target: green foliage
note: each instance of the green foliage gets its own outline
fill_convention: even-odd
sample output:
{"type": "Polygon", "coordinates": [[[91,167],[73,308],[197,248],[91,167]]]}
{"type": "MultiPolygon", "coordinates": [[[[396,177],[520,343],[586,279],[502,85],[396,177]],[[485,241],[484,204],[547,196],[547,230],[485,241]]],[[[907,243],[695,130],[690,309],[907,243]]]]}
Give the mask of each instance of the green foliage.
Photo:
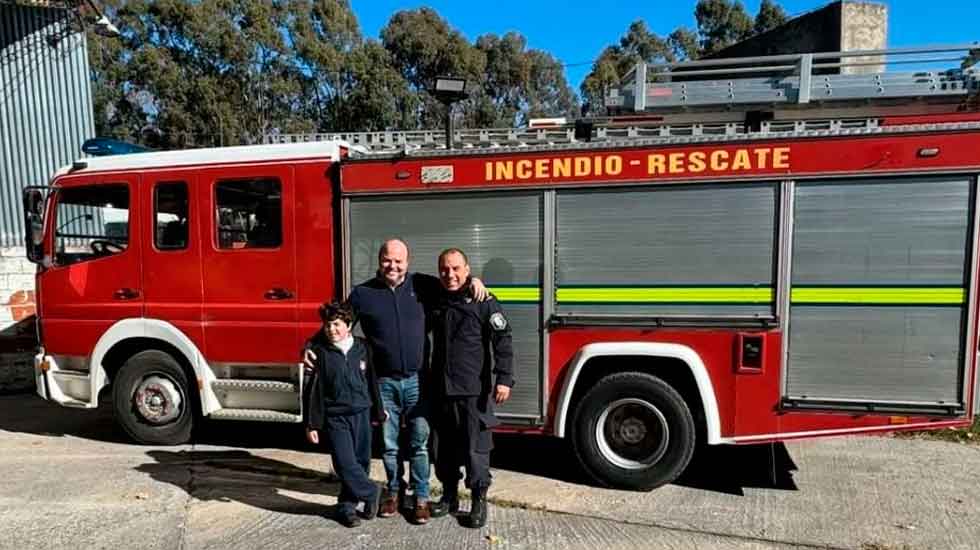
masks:
{"type": "MultiPolygon", "coordinates": [[[[449,75],[465,78],[469,82],[481,82],[486,63],[485,55],[467,40],[432,9],[423,7],[416,10],[406,10],[395,13],[381,32],[381,41],[391,57],[394,68],[407,82],[410,92],[406,115],[411,128],[439,128],[442,124],[444,107],[425,91],[433,86],[436,76],[449,75]]],[[[461,112],[470,113],[472,105],[480,101],[479,90],[470,89],[471,98],[465,102],[461,112]]]]}
{"type": "Polygon", "coordinates": [[[697,25],[696,31],[680,26],[664,38],[650,31],[642,20],[633,21],[617,45],[607,47],[594,62],[591,72],[585,77],[581,86],[581,93],[586,110],[600,112],[604,97],[609,88],[619,83],[620,79],[638,62],[652,63],[694,60],[711,54],[760,32],[764,32],[785,22],[788,18],[782,8],[772,0],[763,0],[754,21],[748,14],[740,0],[698,0],[694,12],[697,25]]]}
{"type": "Polygon", "coordinates": [[[782,8],[771,0],[762,0],[757,14],[755,18],[753,30],[754,34],[760,34],[783,24],[788,20],[788,16],[782,8]]]}
{"type": "Polygon", "coordinates": [[[670,38],[665,39],[650,31],[644,21],[636,20],[629,27],[617,45],[607,47],[593,65],[593,70],[585,78],[582,85],[582,93],[585,103],[591,106],[602,105],[603,98],[610,87],[619,82],[619,78],[624,75],[638,62],[652,63],[665,62],[672,62],[676,60],[678,50],[689,46],[685,41],[688,37],[681,32],[677,33],[676,41],[672,42],[670,38]]]}
{"type": "Polygon", "coordinates": [[[476,42],[476,47],[485,58],[485,77],[475,107],[473,125],[482,126],[508,127],[526,124],[530,118],[554,116],[574,116],[577,111],[577,103],[574,93],[565,80],[564,69],[558,60],[546,52],[539,50],[527,50],[525,37],[511,31],[502,37],[490,34],[479,37],[476,42]]]}
{"type": "Polygon", "coordinates": [[[695,17],[697,21],[700,40],[700,48],[702,55],[707,55],[718,51],[753,34],[753,20],[746,12],[742,3],[737,0],[733,2],[729,0],[699,0],[695,8],[695,17]]]}
{"type": "Polygon", "coordinates": [[[963,444],[980,445],[980,418],[975,418],[973,423],[969,426],[961,428],[947,428],[938,430],[920,431],[896,432],[895,436],[900,438],[915,439],[924,439],[954,442],[963,444]]]}
{"type": "Polygon", "coordinates": [[[514,32],[499,38],[488,34],[472,44],[429,7],[395,13],[381,32],[381,41],[364,39],[348,0],[156,0],[109,0],[99,3],[121,31],[121,39],[109,39],[88,33],[97,133],[161,148],[231,145],[260,142],[267,133],[435,128],[441,127],[444,108],[427,93],[437,75],[464,76],[471,84],[471,96],[457,112],[465,125],[523,125],[532,116],[574,116],[579,106],[560,63],[545,52],[527,49],[524,37],[514,32]]]}
{"type": "MultiPolygon", "coordinates": [[[[380,32],[380,40],[365,39],[348,0],[104,0],[99,4],[122,32],[121,38],[109,39],[88,33],[97,133],[161,148],[231,145],[260,142],[267,133],[440,128],[446,108],[427,93],[437,76],[449,75],[467,78],[469,96],[455,111],[458,122],[468,127],[525,125],[533,117],[578,116],[579,102],[566,80],[562,63],[545,51],[529,48],[524,36],[516,32],[482,35],[472,43],[435,11],[427,7],[396,12],[380,32]]],[[[757,32],[762,32],[785,21],[785,12],[771,0],[764,0],[754,21],[738,0],[699,0],[695,9],[696,31],[681,27],[664,37],[650,30],[643,20],[634,21],[617,43],[602,50],[580,90],[586,103],[601,106],[604,93],[638,62],[654,63],[699,58],[757,32]]]]}

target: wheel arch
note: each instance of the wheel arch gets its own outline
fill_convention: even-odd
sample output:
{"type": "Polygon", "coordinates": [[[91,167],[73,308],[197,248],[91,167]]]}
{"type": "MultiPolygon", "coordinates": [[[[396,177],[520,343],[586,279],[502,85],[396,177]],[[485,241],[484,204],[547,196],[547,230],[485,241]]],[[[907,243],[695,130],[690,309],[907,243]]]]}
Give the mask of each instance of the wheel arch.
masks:
{"type": "Polygon", "coordinates": [[[724,443],[721,433],[719,412],[714,390],[708,371],[699,355],[691,348],[680,344],[637,342],[617,342],[613,343],[596,343],[583,346],[572,359],[562,385],[557,404],[554,434],[562,438],[567,437],[576,401],[591,387],[591,383],[610,374],[632,371],[648,373],[659,377],[672,386],[687,400],[699,431],[703,430],[703,436],[708,444],[724,443]]]}
{"type": "Polygon", "coordinates": [[[206,415],[221,407],[210,386],[215,376],[199,349],[185,334],[168,322],[155,319],[135,318],[118,321],[100,338],[94,349],[91,361],[93,371],[92,382],[93,405],[97,405],[98,395],[115,377],[128,358],[141,351],[153,349],[165,352],[172,356],[185,371],[192,386],[189,390],[197,396],[199,411],[206,415]]]}

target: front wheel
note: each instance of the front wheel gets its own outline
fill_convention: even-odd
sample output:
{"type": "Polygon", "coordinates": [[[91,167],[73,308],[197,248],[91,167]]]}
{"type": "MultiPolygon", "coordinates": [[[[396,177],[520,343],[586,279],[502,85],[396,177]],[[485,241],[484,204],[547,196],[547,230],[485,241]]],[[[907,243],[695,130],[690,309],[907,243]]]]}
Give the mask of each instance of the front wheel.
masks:
{"type": "Polygon", "coordinates": [[[133,355],[123,366],[113,384],[113,410],[118,423],[136,442],[159,445],[177,445],[189,441],[193,424],[193,411],[186,373],[172,356],[162,351],[148,350],[133,355]]]}
{"type": "Polygon", "coordinates": [[[611,375],[601,379],[585,395],[577,407],[573,418],[571,439],[580,463],[585,471],[599,483],[606,486],[633,489],[649,490],[671,482],[679,476],[690,462],[695,446],[695,427],[692,415],[685,401],[675,389],[659,378],[647,374],[631,372],[611,375]]]}

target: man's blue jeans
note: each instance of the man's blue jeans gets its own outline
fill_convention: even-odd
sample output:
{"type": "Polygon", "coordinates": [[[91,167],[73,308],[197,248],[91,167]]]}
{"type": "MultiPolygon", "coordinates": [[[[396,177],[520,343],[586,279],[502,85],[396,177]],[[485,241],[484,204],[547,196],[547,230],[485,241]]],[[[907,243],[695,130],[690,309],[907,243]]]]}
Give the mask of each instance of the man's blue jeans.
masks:
{"type": "Polygon", "coordinates": [[[416,500],[429,500],[429,476],[430,470],[427,444],[429,436],[429,426],[425,415],[424,404],[420,402],[420,392],[418,376],[414,375],[400,380],[386,377],[379,378],[379,389],[384,408],[388,415],[383,427],[384,449],[383,462],[387,478],[387,489],[390,494],[396,494],[404,483],[403,478],[403,469],[399,454],[399,435],[403,421],[408,431],[409,448],[403,455],[409,460],[410,472],[410,485],[416,500]]]}

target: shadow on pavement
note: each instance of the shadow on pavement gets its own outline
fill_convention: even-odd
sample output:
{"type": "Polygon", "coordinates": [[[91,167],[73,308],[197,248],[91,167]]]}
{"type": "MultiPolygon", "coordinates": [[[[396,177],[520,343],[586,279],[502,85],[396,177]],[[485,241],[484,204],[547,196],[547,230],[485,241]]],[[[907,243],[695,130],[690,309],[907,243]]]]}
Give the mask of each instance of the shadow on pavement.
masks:
{"type": "MultiPolygon", "coordinates": [[[[792,474],[797,468],[783,443],[757,445],[700,447],[687,471],[674,483],[682,486],[742,496],[745,488],[797,490],[792,474]]],[[[68,409],[44,401],[34,394],[9,396],[0,396],[0,430],[48,436],[71,436],[98,441],[128,444],[133,442],[113,420],[110,402],[103,402],[97,410],[68,409]]],[[[511,471],[582,485],[595,485],[580,468],[573,452],[566,441],[552,437],[508,434],[497,434],[490,464],[496,469],[511,471]]],[[[198,444],[236,447],[244,449],[259,448],[322,452],[306,441],[302,425],[225,421],[202,421],[194,432],[193,443],[198,444]]],[[[380,437],[375,433],[374,458],[380,457],[380,437]]]]}
{"type": "MultiPolygon", "coordinates": [[[[700,447],[688,468],[674,484],[686,487],[742,496],[745,488],[759,488],[789,490],[798,490],[791,473],[798,469],[783,443],[736,446],[728,445],[700,447]]],[[[580,467],[573,451],[566,441],[552,437],[499,434],[495,436],[495,446],[491,459],[491,466],[496,469],[511,471],[577,484],[596,485],[580,467]]]]}
{"type": "Polygon", "coordinates": [[[145,454],[155,461],[139,465],[136,470],[147,474],[154,480],[171,484],[185,491],[196,500],[203,501],[237,502],[260,509],[287,514],[318,516],[332,519],[335,514],[335,507],[288,496],[284,491],[314,495],[338,496],[340,486],[335,476],[296,466],[290,463],[254,455],[248,451],[234,450],[210,451],[174,451],[152,450],[145,454]]]}
{"type": "MultiPolygon", "coordinates": [[[[136,444],[118,425],[113,418],[111,401],[105,393],[98,408],[92,410],[68,408],[45,401],[35,394],[0,395],[0,430],[52,437],[71,436],[95,441],[126,444],[136,444]]],[[[306,442],[303,427],[298,424],[285,424],[254,422],[213,421],[198,419],[192,441],[196,444],[230,446],[242,448],[274,448],[290,450],[316,451],[315,447],[306,442]]]]}
{"type": "Polygon", "coordinates": [[[783,443],[750,445],[725,445],[700,447],[689,466],[679,479],[673,482],[677,485],[734,495],[743,496],[745,488],[754,488],[788,490],[798,490],[791,472],[797,471],[797,466],[783,443]]]}
{"type": "Polygon", "coordinates": [[[99,408],[92,410],[67,408],[44,400],[33,394],[25,394],[0,396],[0,430],[52,437],[70,436],[97,441],[113,443],[133,443],[115,422],[108,403],[101,404],[99,408]]]}

